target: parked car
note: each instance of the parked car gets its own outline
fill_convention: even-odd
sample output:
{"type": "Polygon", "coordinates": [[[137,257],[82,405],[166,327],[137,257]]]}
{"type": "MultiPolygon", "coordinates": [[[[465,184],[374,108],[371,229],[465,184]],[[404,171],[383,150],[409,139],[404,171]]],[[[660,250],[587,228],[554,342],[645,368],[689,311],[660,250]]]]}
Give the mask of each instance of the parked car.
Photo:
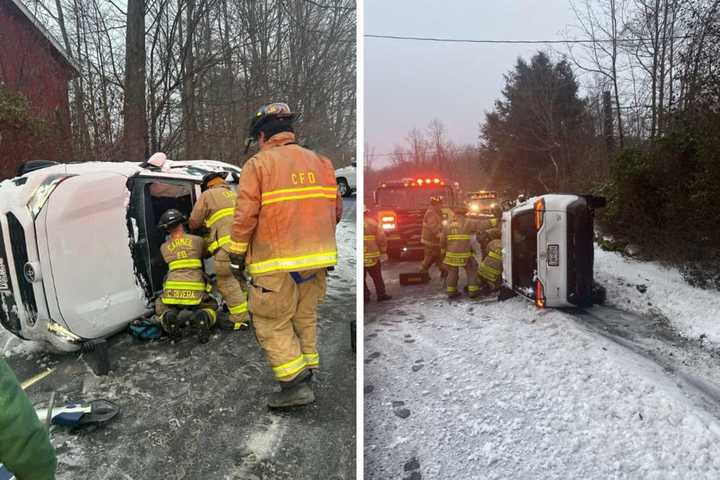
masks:
{"type": "MultiPolygon", "coordinates": [[[[147,164],[97,162],[49,166],[0,183],[0,324],[20,338],[47,342],[61,351],[74,351],[87,341],[106,337],[125,328],[132,320],[152,311],[152,300],[161,290],[167,267],[160,253],[164,235],[156,226],[160,215],[169,208],[176,208],[188,215],[200,193],[201,178],[209,171],[228,171],[236,183],[241,170],[233,165],[215,161],[168,162],[162,170],[147,164]]],[[[212,270],[211,262],[206,262],[207,269],[212,270]]]]}
{"type": "Polygon", "coordinates": [[[604,290],[593,282],[594,247],[594,233],[593,224],[595,208],[605,207],[605,199],[601,197],[571,195],[550,194],[530,198],[504,212],[502,216],[503,270],[503,287],[534,301],[538,307],[584,307],[604,301],[604,290]]]}
{"type": "Polygon", "coordinates": [[[340,168],[336,170],[336,179],[340,195],[343,197],[349,197],[355,192],[357,187],[356,180],[356,162],[352,162],[350,166],[340,168]]]}

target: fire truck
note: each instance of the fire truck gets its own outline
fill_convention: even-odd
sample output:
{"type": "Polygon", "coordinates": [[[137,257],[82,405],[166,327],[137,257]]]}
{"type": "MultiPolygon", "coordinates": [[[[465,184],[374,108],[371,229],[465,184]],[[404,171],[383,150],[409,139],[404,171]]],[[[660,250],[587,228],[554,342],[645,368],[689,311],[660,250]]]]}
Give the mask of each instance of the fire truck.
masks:
{"type": "Polygon", "coordinates": [[[437,176],[427,176],[419,178],[408,178],[396,181],[390,181],[384,182],[377,187],[373,194],[374,208],[370,208],[375,214],[386,235],[388,243],[388,256],[392,259],[400,259],[406,257],[416,256],[422,252],[421,235],[423,219],[428,208],[432,197],[442,197],[443,214],[446,220],[452,217],[457,210],[463,208],[464,202],[463,195],[458,183],[454,183],[437,176]]]}
{"type": "Polygon", "coordinates": [[[477,216],[489,214],[496,215],[502,211],[496,191],[484,190],[467,193],[465,201],[469,216],[477,216]]]}

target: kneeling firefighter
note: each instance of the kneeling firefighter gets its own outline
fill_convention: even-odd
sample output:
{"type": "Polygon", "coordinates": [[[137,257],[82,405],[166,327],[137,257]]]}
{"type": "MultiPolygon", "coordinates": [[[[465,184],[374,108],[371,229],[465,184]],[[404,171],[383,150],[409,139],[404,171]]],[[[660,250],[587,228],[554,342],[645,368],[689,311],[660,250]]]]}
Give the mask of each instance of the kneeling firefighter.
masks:
{"type": "Polygon", "coordinates": [[[499,290],[502,277],[503,265],[501,234],[500,229],[494,228],[487,231],[489,241],[484,249],[486,253],[485,257],[479,266],[478,273],[481,291],[488,294],[493,293],[499,290]]]}
{"type": "Polygon", "coordinates": [[[245,267],[253,279],[249,286],[249,306],[257,339],[264,351],[281,389],[270,396],[268,403],[269,408],[293,407],[315,402],[312,386],[312,370],[319,367],[319,355],[317,349],[317,307],[324,297],[326,290],[326,269],[338,263],[335,230],[341,209],[334,168],[328,159],[295,143],[293,124],[300,117],[284,103],[273,103],[259,108],[249,124],[249,142],[259,143],[259,152],[245,163],[240,180],[230,246],[231,269],[238,278],[244,278],[245,267]]]}
{"type": "Polygon", "coordinates": [[[480,219],[468,218],[465,210],[461,210],[445,227],[442,239],[441,246],[445,253],[443,262],[448,270],[447,281],[447,294],[450,299],[458,297],[462,294],[458,291],[459,271],[461,267],[465,269],[468,286],[467,290],[470,298],[478,297],[480,290],[477,277],[477,261],[472,257],[471,237],[479,231],[496,225],[498,221],[494,218],[480,219]]]}
{"type": "Polygon", "coordinates": [[[170,336],[177,337],[185,326],[191,326],[198,332],[200,343],[206,343],[209,337],[209,330],[216,322],[217,303],[208,295],[210,287],[206,281],[202,261],[205,243],[202,237],[186,233],[184,224],[187,219],[179,210],[169,209],[160,216],[158,227],[166,231],[169,237],[161,246],[161,253],[169,269],[163,284],[163,292],[155,303],[155,311],[161,325],[170,336]]]}
{"type": "Polygon", "coordinates": [[[234,210],[237,196],[226,182],[226,172],[212,172],[204,175],[201,186],[202,193],[192,210],[189,221],[189,228],[194,231],[204,228],[208,230],[207,243],[208,253],[213,256],[216,276],[217,288],[224,300],[229,310],[229,320],[225,320],[222,315],[217,324],[224,330],[236,330],[247,329],[249,316],[245,285],[240,282],[231,272],[229,256],[230,232],[232,227],[234,210]]]}

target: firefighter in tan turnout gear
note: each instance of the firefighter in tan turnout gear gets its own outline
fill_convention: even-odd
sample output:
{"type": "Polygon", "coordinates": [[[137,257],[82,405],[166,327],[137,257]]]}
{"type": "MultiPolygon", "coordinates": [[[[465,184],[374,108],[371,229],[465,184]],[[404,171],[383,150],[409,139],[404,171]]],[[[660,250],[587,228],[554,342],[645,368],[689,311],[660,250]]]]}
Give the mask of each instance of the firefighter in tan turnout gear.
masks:
{"type": "Polygon", "coordinates": [[[494,228],[487,231],[489,240],[484,248],[485,256],[478,269],[481,293],[486,294],[490,294],[499,290],[503,272],[501,234],[499,229],[494,228]]]}
{"type": "Polygon", "coordinates": [[[229,253],[230,237],[236,200],[237,195],[231,189],[225,180],[227,174],[223,172],[212,172],[204,176],[201,187],[202,193],[192,210],[189,221],[189,228],[194,231],[204,228],[209,232],[206,239],[208,253],[213,256],[216,276],[217,289],[222,296],[229,310],[229,321],[221,317],[218,322],[219,327],[226,330],[238,330],[247,328],[249,315],[248,311],[247,296],[244,287],[232,273],[230,269],[229,253]]]}
{"type": "Polygon", "coordinates": [[[421,242],[424,248],[424,256],[420,271],[423,273],[428,273],[430,268],[436,264],[443,277],[448,273],[443,264],[443,257],[441,251],[441,239],[443,232],[443,224],[442,201],[442,197],[432,197],[430,201],[430,206],[426,212],[423,220],[421,236],[421,242]]]}
{"type": "Polygon", "coordinates": [[[261,107],[250,122],[250,140],[259,143],[259,152],[245,163],[241,176],[230,245],[231,269],[236,276],[243,279],[246,268],[252,279],[249,288],[249,305],[257,338],[282,389],[269,397],[268,406],[275,409],[313,403],[312,370],[319,367],[319,355],[317,349],[317,307],[324,297],[326,290],[326,270],[337,263],[335,230],[340,210],[334,167],[328,159],[296,144],[292,125],[299,116],[283,103],[275,103],[261,107]]]}
{"type": "Polygon", "coordinates": [[[161,246],[161,253],[168,266],[168,273],[164,281],[162,295],[155,301],[155,313],[165,331],[172,337],[178,337],[188,326],[197,331],[201,343],[208,342],[209,330],[216,322],[217,303],[208,295],[210,288],[206,281],[202,261],[205,243],[202,237],[189,234],[185,231],[186,218],[179,210],[171,209],[163,213],[159,221],[158,227],[166,231],[169,237],[161,246]]]}
{"type": "Polygon", "coordinates": [[[471,237],[480,231],[498,225],[495,218],[482,219],[468,218],[462,210],[450,220],[445,228],[441,243],[441,247],[444,252],[444,264],[448,270],[447,281],[447,294],[450,299],[458,297],[462,294],[458,289],[459,275],[459,269],[463,267],[466,273],[468,297],[473,298],[478,296],[480,292],[477,275],[478,265],[472,254],[471,243],[471,237]]]}
{"type": "Polygon", "coordinates": [[[366,278],[369,274],[373,281],[378,303],[393,298],[386,294],[385,284],[382,275],[382,262],[383,258],[386,254],[387,242],[382,228],[377,221],[373,218],[368,209],[364,209],[364,299],[366,302],[370,300],[370,291],[367,285],[366,278]]]}

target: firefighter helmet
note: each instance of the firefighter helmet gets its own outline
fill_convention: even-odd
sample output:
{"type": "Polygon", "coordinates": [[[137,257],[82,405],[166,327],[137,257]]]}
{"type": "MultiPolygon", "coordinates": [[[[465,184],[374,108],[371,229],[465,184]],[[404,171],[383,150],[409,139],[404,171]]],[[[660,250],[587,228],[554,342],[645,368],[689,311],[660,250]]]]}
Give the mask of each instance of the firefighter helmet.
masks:
{"type": "Polygon", "coordinates": [[[443,200],[443,197],[441,196],[434,196],[430,198],[430,201],[431,205],[441,205],[443,200]]]}
{"type": "Polygon", "coordinates": [[[486,230],[486,232],[490,240],[497,240],[501,239],[501,232],[499,228],[493,228],[486,230]]]}
{"type": "Polygon", "coordinates": [[[181,224],[185,223],[187,219],[183,213],[176,209],[167,209],[161,216],[158,223],[158,228],[167,230],[171,227],[181,224]]]}
{"type": "Polygon", "coordinates": [[[291,111],[289,106],[286,103],[278,102],[261,106],[254,114],[249,123],[248,134],[250,139],[256,139],[258,136],[263,125],[268,121],[272,119],[288,119],[292,122],[298,121],[302,116],[302,114],[291,111]]]}
{"type": "Polygon", "coordinates": [[[221,178],[224,180],[227,176],[229,172],[211,172],[204,175],[202,179],[201,187],[201,191],[204,191],[208,189],[208,185],[210,181],[217,178],[221,178]]]}

